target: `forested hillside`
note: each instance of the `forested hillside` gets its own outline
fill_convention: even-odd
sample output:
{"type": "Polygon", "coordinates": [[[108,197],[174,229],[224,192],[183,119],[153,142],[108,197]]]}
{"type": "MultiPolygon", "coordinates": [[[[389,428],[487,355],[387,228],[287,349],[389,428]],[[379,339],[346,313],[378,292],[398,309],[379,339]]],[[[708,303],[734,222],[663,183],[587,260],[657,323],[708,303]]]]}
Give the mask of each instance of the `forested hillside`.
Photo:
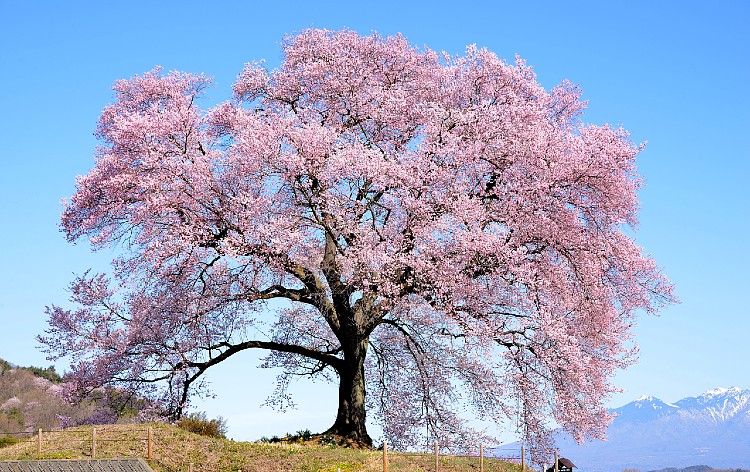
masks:
{"type": "Polygon", "coordinates": [[[15,366],[4,360],[0,359],[0,433],[12,434],[29,433],[39,428],[48,429],[59,427],[61,417],[75,416],[76,408],[65,401],[62,393],[63,389],[60,385],[61,379],[53,368],[43,369],[31,367],[25,368],[15,366]]]}
{"type": "Polygon", "coordinates": [[[106,424],[135,419],[145,410],[147,405],[142,400],[138,400],[112,389],[101,389],[91,393],[82,401],[73,401],[67,385],[53,367],[45,368],[16,366],[0,358],[0,434],[10,435],[17,438],[41,429],[47,430],[83,424],[106,424]]]}

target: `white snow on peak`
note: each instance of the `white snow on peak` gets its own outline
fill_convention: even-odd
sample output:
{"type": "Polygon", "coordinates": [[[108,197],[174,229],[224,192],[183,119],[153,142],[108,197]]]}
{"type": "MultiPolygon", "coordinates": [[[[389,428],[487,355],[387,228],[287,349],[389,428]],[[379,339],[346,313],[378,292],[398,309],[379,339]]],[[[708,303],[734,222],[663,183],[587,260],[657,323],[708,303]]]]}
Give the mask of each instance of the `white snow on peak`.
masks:
{"type": "Polygon", "coordinates": [[[712,395],[718,395],[726,393],[730,390],[729,389],[721,387],[718,388],[713,390],[709,390],[704,393],[703,395],[711,396],[712,395]]]}
{"type": "Polygon", "coordinates": [[[704,392],[701,396],[714,396],[726,394],[736,394],[743,391],[737,387],[726,388],[720,387],[715,389],[704,392]]]}
{"type": "Polygon", "coordinates": [[[651,403],[654,408],[659,409],[663,408],[662,405],[666,405],[668,407],[679,408],[678,406],[670,403],[665,402],[662,400],[651,395],[642,395],[633,402],[639,404],[635,406],[639,408],[644,407],[640,403],[646,402],[651,403]]]}

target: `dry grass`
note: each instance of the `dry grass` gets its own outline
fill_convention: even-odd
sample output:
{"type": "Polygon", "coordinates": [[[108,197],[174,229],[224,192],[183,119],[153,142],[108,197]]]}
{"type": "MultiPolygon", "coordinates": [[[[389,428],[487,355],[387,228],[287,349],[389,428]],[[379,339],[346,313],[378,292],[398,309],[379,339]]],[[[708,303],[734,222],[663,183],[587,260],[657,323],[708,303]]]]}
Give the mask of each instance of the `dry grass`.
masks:
{"type": "MultiPolygon", "coordinates": [[[[96,458],[137,457],[147,458],[147,426],[153,427],[153,445],[151,467],[157,472],[175,472],[188,471],[191,463],[195,472],[253,471],[266,472],[307,472],[311,471],[328,472],[355,472],[382,472],[382,451],[320,446],[305,444],[260,444],[209,438],[190,433],[169,425],[153,424],[149,425],[117,425],[97,426],[96,458]]],[[[43,433],[42,455],[38,457],[36,437],[8,447],[0,448],[0,459],[81,459],[90,458],[92,453],[92,427],[82,427],[56,432],[43,433]]],[[[406,454],[389,451],[389,472],[426,472],[434,470],[434,456],[427,454],[406,454]]],[[[442,456],[439,465],[440,471],[479,471],[479,458],[442,456]]],[[[493,459],[485,459],[484,470],[488,472],[520,472],[520,466],[493,459]]]]}

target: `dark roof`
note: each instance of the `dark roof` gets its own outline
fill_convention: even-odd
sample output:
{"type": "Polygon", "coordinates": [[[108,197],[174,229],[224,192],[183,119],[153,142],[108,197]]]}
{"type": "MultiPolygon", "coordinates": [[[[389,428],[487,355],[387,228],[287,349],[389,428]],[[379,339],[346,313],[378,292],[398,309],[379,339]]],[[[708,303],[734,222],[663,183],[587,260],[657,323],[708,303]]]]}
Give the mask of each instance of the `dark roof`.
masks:
{"type": "MultiPolygon", "coordinates": [[[[576,467],[569,459],[560,457],[558,460],[558,469],[559,469],[563,467],[573,470],[572,469],[576,467]]],[[[546,472],[554,471],[554,462],[552,466],[552,467],[548,468],[546,472]]]]}
{"type": "Polygon", "coordinates": [[[50,460],[0,461],[0,472],[154,472],[143,459],[132,459],[104,459],[82,460],[50,460]]]}
{"type": "Polygon", "coordinates": [[[558,463],[567,467],[572,468],[576,467],[569,459],[565,458],[559,458],[558,463]]]}

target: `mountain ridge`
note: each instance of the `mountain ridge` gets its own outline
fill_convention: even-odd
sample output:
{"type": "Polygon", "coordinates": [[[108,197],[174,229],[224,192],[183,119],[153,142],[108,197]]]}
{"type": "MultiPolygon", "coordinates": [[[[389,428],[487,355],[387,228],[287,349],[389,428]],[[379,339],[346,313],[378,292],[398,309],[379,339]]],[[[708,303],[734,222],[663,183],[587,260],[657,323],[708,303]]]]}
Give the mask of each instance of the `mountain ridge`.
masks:
{"type": "Polygon", "coordinates": [[[608,472],[627,469],[652,470],[689,467],[698,464],[709,464],[713,467],[750,469],[750,390],[734,387],[709,390],[697,396],[684,398],[674,403],[667,403],[653,396],[643,396],[611,412],[616,415],[607,432],[608,439],[604,441],[594,441],[579,446],[567,435],[559,434],[556,444],[564,456],[572,459],[580,468],[581,472],[608,472]]]}

